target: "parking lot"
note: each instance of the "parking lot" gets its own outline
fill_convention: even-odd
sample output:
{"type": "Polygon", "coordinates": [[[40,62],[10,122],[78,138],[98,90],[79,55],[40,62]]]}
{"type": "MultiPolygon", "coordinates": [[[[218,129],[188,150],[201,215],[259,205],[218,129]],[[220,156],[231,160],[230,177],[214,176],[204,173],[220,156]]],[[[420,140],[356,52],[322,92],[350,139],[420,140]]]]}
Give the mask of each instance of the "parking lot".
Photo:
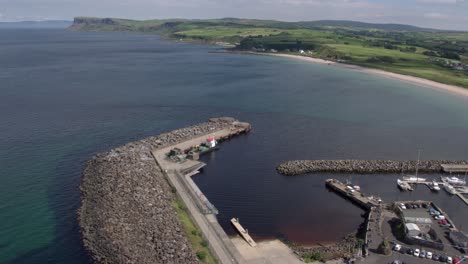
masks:
{"type": "MultiPolygon", "coordinates": [[[[445,247],[442,251],[427,247],[423,247],[419,245],[411,245],[405,244],[402,240],[398,238],[395,229],[395,223],[402,221],[396,215],[388,214],[383,215],[381,231],[384,237],[388,238],[393,243],[392,246],[398,244],[402,246],[402,249],[398,251],[393,251],[391,257],[375,256],[369,256],[369,261],[364,263],[382,263],[390,263],[394,260],[404,261],[406,263],[441,263],[441,261],[418,257],[414,256],[414,250],[418,249],[421,251],[430,252],[434,255],[443,256],[448,256],[453,257],[462,255],[462,253],[454,248],[453,248],[447,237],[448,227],[443,227],[437,222],[440,220],[435,220],[433,216],[429,215],[428,208],[413,208],[411,207],[404,210],[413,210],[409,215],[423,217],[429,217],[431,221],[430,225],[435,232],[438,238],[440,238],[445,247]],[[371,262],[372,260],[376,261],[378,259],[380,260],[376,262],[371,262]]],[[[427,233],[427,229],[422,231],[427,233]]]]}

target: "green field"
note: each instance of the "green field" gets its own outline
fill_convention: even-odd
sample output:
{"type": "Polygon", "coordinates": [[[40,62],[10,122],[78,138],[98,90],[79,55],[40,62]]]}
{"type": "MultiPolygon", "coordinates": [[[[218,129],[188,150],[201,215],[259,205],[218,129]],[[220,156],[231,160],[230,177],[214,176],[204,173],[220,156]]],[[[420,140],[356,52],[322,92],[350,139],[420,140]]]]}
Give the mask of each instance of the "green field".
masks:
{"type": "Polygon", "coordinates": [[[454,69],[453,65],[444,65],[444,61],[468,63],[468,33],[427,29],[404,25],[371,24],[347,21],[284,22],[268,20],[237,19],[233,18],[205,20],[186,20],[180,19],[137,21],[120,19],[76,18],[71,30],[96,31],[119,31],[140,32],[160,34],[169,38],[212,43],[224,42],[234,45],[236,50],[275,51],[292,54],[299,54],[300,49],[306,51],[303,55],[379,69],[428,79],[443,83],[456,85],[468,88],[468,70],[460,70],[454,69]],[[438,59],[439,61],[429,61],[429,57],[438,59]]]}

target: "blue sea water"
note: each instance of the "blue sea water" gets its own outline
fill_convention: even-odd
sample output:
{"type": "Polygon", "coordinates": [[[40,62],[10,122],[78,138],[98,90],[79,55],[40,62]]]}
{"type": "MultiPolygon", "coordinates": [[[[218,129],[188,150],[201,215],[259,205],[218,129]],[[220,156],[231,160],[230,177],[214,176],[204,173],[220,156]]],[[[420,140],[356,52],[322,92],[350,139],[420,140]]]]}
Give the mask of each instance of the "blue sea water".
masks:
{"type": "MultiPolygon", "coordinates": [[[[75,33],[54,29],[0,29],[0,263],[89,263],[90,259],[82,245],[76,219],[76,211],[79,206],[79,187],[81,172],[86,161],[94,154],[127,142],[203,121],[214,116],[232,116],[252,124],[253,132],[224,143],[220,150],[203,158],[209,165],[195,179],[210,200],[220,211],[219,220],[227,232],[232,233],[227,220],[237,216],[257,239],[279,237],[306,244],[333,241],[356,229],[361,222],[362,211],[324,188],[323,180],[330,177],[349,178],[348,175],[307,175],[296,177],[287,177],[276,174],[275,167],[279,162],[290,159],[331,159],[352,158],[375,159],[415,159],[418,148],[423,150],[423,159],[468,159],[468,100],[448,93],[326,65],[318,65],[284,58],[218,53],[219,48],[205,45],[163,41],[159,36],[121,33],[75,33]]],[[[379,194],[385,200],[415,198],[434,200],[452,214],[456,223],[463,223],[468,217],[466,205],[442,192],[437,195],[422,187],[410,194],[399,193],[395,186],[395,175],[356,175],[351,178],[369,193],[379,194]]]]}

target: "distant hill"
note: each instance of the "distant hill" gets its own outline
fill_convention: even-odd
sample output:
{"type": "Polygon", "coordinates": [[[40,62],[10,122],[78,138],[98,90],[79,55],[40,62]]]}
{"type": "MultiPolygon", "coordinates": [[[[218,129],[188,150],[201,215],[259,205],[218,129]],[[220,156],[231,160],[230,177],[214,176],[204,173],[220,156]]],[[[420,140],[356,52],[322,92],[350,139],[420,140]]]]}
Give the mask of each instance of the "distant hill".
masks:
{"type": "Polygon", "coordinates": [[[0,28],[63,28],[63,29],[67,28],[72,25],[72,21],[58,20],[48,20],[46,21],[31,21],[9,22],[0,22],[0,28]]]}
{"type": "Polygon", "coordinates": [[[302,22],[298,22],[307,26],[324,27],[342,27],[355,28],[370,29],[374,29],[390,31],[407,31],[411,32],[432,31],[442,31],[437,29],[423,28],[415,26],[402,24],[387,24],[369,23],[356,21],[340,20],[318,20],[320,21],[302,22]]]}
{"type": "Polygon", "coordinates": [[[71,29],[76,30],[109,30],[152,31],[167,30],[167,27],[176,27],[182,24],[201,26],[221,26],[234,27],[238,26],[245,27],[256,27],[286,29],[318,29],[328,27],[333,27],[354,29],[394,31],[419,32],[439,32],[444,30],[433,29],[401,24],[381,24],[342,20],[325,20],[313,21],[287,22],[271,20],[246,19],[238,18],[206,19],[201,20],[197,19],[181,19],[149,20],[143,21],[111,18],[76,17],[71,29]]]}
{"type": "Polygon", "coordinates": [[[341,62],[413,76],[468,88],[468,32],[432,29],[400,24],[379,24],[341,20],[330,20],[291,22],[280,21],[236,18],[208,19],[172,19],[139,21],[126,19],[108,18],[77,17],[67,30],[73,31],[116,32],[134,32],[160,35],[166,38],[178,41],[191,41],[221,45],[237,50],[246,51],[282,53],[313,57],[332,61],[341,62]]]}

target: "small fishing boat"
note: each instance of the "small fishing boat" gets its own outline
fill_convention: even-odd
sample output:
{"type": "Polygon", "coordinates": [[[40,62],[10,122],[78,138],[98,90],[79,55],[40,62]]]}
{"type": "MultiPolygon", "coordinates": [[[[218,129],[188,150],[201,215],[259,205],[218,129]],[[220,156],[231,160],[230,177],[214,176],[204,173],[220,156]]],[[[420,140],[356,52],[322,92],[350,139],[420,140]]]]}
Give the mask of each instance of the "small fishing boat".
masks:
{"type": "Polygon", "coordinates": [[[453,176],[451,177],[441,177],[441,180],[444,182],[454,186],[459,186],[466,185],[466,181],[462,179],[453,176]]]}
{"type": "Polygon", "coordinates": [[[404,191],[412,191],[413,189],[409,183],[405,181],[403,181],[399,179],[397,179],[397,184],[400,189],[404,191]]]}
{"type": "Polygon", "coordinates": [[[433,191],[437,192],[440,191],[440,188],[438,183],[434,181],[430,184],[429,183],[429,188],[433,191]]]}
{"type": "Polygon", "coordinates": [[[414,176],[405,176],[407,177],[403,177],[403,179],[404,181],[413,183],[424,182],[426,181],[426,178],[422,178],[414,176]]]}
{"type": "Polygon", "coordinates": [[[448,193],[454,195],[452,194],[456,194],[456,191],[454,187],[447,183],[445,183],[444,186],[444,188],[448,193]]]}

